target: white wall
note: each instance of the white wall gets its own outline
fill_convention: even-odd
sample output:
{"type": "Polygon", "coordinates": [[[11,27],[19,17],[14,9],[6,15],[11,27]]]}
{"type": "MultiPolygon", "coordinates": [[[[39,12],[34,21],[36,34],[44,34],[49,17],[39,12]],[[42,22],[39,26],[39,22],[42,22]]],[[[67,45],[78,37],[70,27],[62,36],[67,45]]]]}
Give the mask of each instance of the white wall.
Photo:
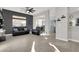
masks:
{"type": "Polygon", "coordinates": [[[56,19],[60,18],[59,19],[62,21],[56,21],[56,39],[61,39],[59,40],[67,41],[68,39],[68,19],[67,8],[65,7],[57,7],[56,10],[56,19]],[[62,19],[61,18],[62,15],[66,16],[66,18],[62,19]]]}
{"type": "MultiPolygon", "coordinates": [[[[70,36],[69,40],[70,40],[74,41],[79,42],[79,26],[73,25],[74,26],[70,26],[70,30],[69,33],[70,31],[70,36]]],[[[74,11],[70,13],[72,14],[69,15],[72,15],[72,18],[68,20],[70,20],[76,22],[76,19],[79,18],[79,9],[78,11],[79,8],[69,8],[69,11],[74,11]]]]}
{"type": "MultiPolygon", "coordinates": [[[[44,8],[42,7],[40,12],[39,13],[34,15],[33,18],[33,27],[35,28],[36,27],[35,23],[38,18],[38,17],[41,18],[38,16],[45,15],[45,18],[43,18],[47,21],[45,22],[46,28],[45,29],[47,33],[51,33],[54,32],[54,26],[53,21],[55,18],[55,7],[44,8]],[[42,12],[42,10],[43,10],[43,11],[42,12]]],[[[40,8],[39,7],[39,9],[40,9],[40,8]]]]}
{"type": "Polygon", "coordinates": [[[79,7],[69,7],[69,14],[71,14],[77,11],[79,11],[79,7]]]}
{"type": "Polygon", "coordinates": [[[55,8],[57,7],[51,7],[53,8],[49,9],[49,13],[50,19],[50,33],[53,33],[54,31],[54,27],[56,27],[54,22],[55,18],[55,8]]]}
{"type": "Polygon", "coordinates": [[[33,28],[36,28],[36,21],[42,19],[46,20],[45,21],[45,31],[48,35],[50,27],[50,23],[48,22],[50,22],[49,15],[49,11],[47,10],[43,12],[41,12],[38,14],[33,16],[33,28]],[[40,16],[46,16],[42,18],[40,16]]]}
{"type": "Polygon", "coordinates": [[[73,27],[71,29],[71,39],[70,40],[74,41],[79,42],[79,27],[77,26],[73,27]]]}

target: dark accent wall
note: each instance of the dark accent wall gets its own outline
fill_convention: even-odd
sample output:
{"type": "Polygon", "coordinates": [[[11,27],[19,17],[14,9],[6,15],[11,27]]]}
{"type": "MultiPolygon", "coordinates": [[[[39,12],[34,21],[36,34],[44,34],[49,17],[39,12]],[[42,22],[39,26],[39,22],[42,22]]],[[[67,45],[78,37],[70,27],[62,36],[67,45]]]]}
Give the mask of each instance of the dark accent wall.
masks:
{"type": "Polygon", "coordinates": [[[4,9],[1,11],[4,13],[2,13],[4,21],[3,24],[4,22],[4,27],[2,27],[6,30],[6,34],[11,34],[12,32],[12,15],[22,16],[26,17],[26,26],[28,29],[32,29],[33,27],[33,16],[31,15],[21,13],[17,12],[4,9]]]}
{"type": "Polygon", "coordinates": [[[26,24],[28,29],[33,29],[33,16],[29,15],[31,16],[27,15],[27,23],[26,24]]]}
{"type": "Polygon", "coordinates": [[[6,10],[4,10],[2,11],[3,15],[3,21],[4,19],[3,23],[5,25],[2,27],[6,30],[6,34],[8,34],[12,33],[12,15],[11,17],[12,13],[6,10]]]}

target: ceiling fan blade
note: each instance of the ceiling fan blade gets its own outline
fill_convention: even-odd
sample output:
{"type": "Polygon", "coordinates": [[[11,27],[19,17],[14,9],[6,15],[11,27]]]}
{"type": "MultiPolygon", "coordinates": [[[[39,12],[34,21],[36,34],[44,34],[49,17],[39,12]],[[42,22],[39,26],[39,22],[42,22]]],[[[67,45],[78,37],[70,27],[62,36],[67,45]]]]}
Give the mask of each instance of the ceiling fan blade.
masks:
{"type": "Polygon", "coordinates": [[[36,11],[36,10],[33,9],[35,8],[26,7],[26,12],[28,13],[32,13],[36,11]]]}

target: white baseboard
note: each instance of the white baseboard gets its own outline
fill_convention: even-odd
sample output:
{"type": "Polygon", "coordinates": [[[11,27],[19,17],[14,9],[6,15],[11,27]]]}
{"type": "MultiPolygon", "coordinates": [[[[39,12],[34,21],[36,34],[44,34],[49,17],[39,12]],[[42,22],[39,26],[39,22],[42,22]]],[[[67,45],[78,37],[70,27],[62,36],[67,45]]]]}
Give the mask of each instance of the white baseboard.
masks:
{"type": "Polygon", "coordinates": [[[68,39],[60,38],[56,38],[57,40],[68,41],[68,39]]]}
{"type": "Polygon", "coordinates": [[[78,42],[79,44],[79,40],[73,39],[69,39],[69,41],[71,41],[78,42]]]}

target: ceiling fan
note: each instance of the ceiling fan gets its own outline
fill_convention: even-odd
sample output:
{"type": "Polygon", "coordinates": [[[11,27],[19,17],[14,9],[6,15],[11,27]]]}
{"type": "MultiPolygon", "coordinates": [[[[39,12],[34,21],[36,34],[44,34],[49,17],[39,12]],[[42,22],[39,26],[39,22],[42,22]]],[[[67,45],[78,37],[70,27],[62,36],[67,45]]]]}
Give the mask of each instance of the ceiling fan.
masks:
{"type": "Polygon", "coordinates": [[[28,13],[34,13],[36,10],[33,9],[35,8],[27,7],[26,8],[25,12],[28,13]]]}

